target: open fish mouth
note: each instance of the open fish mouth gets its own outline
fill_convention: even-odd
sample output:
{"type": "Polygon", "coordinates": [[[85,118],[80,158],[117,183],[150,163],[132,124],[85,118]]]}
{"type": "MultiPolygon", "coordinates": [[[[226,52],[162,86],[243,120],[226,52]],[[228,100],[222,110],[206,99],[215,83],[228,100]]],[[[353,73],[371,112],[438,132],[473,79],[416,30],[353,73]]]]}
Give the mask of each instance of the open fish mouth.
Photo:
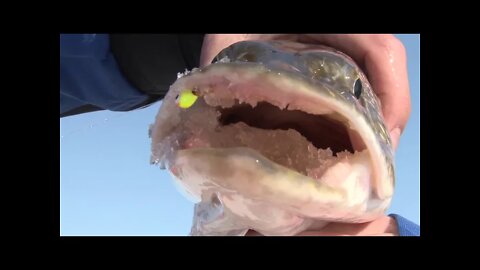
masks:
{"type": "MultiPolygon", "coordinates": [[[[262,63],[243,61],[228,62],[223,60],[199,70],[195,70],[178,79],[172,86],[164,100],[156,121],[151,130],[152,144],[152,162],[168,168],[184,191],[197,202],[192,234],[244,234],[249,228],[272,235],[297,233],[308,228],[318,227],[330,221],[345,222],[363,222],[371,220],[382,214],[389,205],[393,190],[393,165],[389,162],[388,139],[381,141],[385,134],[378,134],[378,130],[384,128],[381,123],[372,128],[372,118],[365,112],[369,109],[350,92],[341,91],[333,85],[306,77],[304,72],[272,68],[262,63]],[[186,108],[178,105],[185,91],[194,95],[196,100],[186,108]]],[[[364,82],[365,87],[369,87],[368,82],[364,82]]]]}
{"type": "MultiPolygon", "coordinates": [[[[282,106],[277,100],[271,99],[266,86],[260,92],[265,96],[257,97],[252,86],[259,87],[259,82],[251,81],[233,82],[222,77],[222,81],[205,86],[197,83],[193,88],[194,93],[200,97],[187,113],[191,116],[184,123],[185,128],[191,131],[190,135],[180,142],[179,149],[187,149],[204,147],[213,148],[224,148],[247,147],[257,151],[271,161],[300,173],[318,179],[322,176],[315,169],[329,158],[333,158],[337,156],[347,157],[366,149],[365,144],[356,131],[349,128],[347,119],[336,113],[334,109],[327,106],[316,109],[311,113],[303,111],[306,107],[293,103],[282,106]]],[[[280,90],[271,86],[272,95],[279,95],[280,90]]],[[[301,96],[296,99],[301,101],[301,96]]]]}

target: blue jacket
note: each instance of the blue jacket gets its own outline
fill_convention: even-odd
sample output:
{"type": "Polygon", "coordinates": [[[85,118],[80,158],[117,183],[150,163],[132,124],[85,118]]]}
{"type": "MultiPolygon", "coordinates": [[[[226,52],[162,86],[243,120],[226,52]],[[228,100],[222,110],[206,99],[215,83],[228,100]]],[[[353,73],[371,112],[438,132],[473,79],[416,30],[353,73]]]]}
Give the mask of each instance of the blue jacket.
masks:
{"type": "Polygon", "coordinates": [[[60,115],[88,106],[91,110],[86,111],[105,109],[116,111],[126,111],[134,108],[147,100],[148,96],[138,90],[124,77],[114,56],[110,48],[109,36],[106,34],[61,34],[60,39],[60,115]]]}
{"type": "Polygon", "coordinates": [[[203,38],[202,34],[164,35],[78,34],[60,34],[60,117],[98,110],[127,111],[145,106],[163,98],[169,87],[176,79],[177,73],[198,66],[203,38]]]}
{"type": "MultiPolygon", "coordinates": [[[[170,84],[174,82],[177,72],[197,67],[203,35],[123,35],[93,34],[61,34],[60,39],[60,117],[98,110],[127,111],[144,106],[163,98],[170,84]]],[[[391,215],[397,222],[400,236],[419,236],[421,227],[396,214],[391,215]]]]}
{"type": "Polygon", "coordinates": [[[397,214],[390,214],[389,216],[395,219],[396,220],[399,233],[400,236],[420,236],[420,226],[416,224],[397,214]]]}

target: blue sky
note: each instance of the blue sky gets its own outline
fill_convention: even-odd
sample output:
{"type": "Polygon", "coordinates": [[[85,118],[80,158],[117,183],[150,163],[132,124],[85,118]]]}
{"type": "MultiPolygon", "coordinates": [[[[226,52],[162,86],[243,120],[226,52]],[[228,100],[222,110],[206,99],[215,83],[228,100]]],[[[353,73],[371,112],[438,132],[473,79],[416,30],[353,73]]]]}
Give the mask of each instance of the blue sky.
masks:
{"type": "MultiPolygon", "coordinates": [[[[152,123],[159,108],[160,102],[144,109],[135,111],[117,113],[105,111],[89,113],[60,119],[60,235],[189,235],[194,205],[180,194],[167,172],[149,164],[150,150],[150,141],[148,137],[148,125],[152,123]]],[[[396,166],[397,186],[392,205],[388,212],[399,214],[420,225],[420,149],[419,145],[420,121],[420,49],[420,35],[397,35],[402,41],[407,49],[409,78],[412,102],[412,112],[396,154],[396,166]]]]}

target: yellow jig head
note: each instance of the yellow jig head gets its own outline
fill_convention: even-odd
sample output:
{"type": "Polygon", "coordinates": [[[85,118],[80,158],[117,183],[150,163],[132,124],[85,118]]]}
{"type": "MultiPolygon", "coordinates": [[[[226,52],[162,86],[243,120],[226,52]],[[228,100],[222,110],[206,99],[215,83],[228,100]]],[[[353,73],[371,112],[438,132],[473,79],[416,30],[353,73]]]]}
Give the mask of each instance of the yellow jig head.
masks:
{"type": "Polygon", "coordinates": [[[195,103],[198,98],[198,97],[194,92],[194,91],[187,89],[186,89],[183,91],[177,96],[176,101],[177,105],[181,108],[182,108],[186,109],[190,107],[195,103]]]}

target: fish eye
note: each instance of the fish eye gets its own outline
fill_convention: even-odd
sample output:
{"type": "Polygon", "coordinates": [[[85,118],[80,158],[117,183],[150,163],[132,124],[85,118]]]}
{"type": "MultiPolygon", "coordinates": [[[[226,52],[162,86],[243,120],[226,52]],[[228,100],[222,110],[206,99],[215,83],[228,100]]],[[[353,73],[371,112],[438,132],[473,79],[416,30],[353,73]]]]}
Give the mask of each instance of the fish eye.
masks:
{"type": "Polygon", "coordinates": [[[362,83],[360,79],[357,79],[354,84],[354,89],[353,89],[355,97],[358,99],[360,98],[362,91],[362,83]]]}

